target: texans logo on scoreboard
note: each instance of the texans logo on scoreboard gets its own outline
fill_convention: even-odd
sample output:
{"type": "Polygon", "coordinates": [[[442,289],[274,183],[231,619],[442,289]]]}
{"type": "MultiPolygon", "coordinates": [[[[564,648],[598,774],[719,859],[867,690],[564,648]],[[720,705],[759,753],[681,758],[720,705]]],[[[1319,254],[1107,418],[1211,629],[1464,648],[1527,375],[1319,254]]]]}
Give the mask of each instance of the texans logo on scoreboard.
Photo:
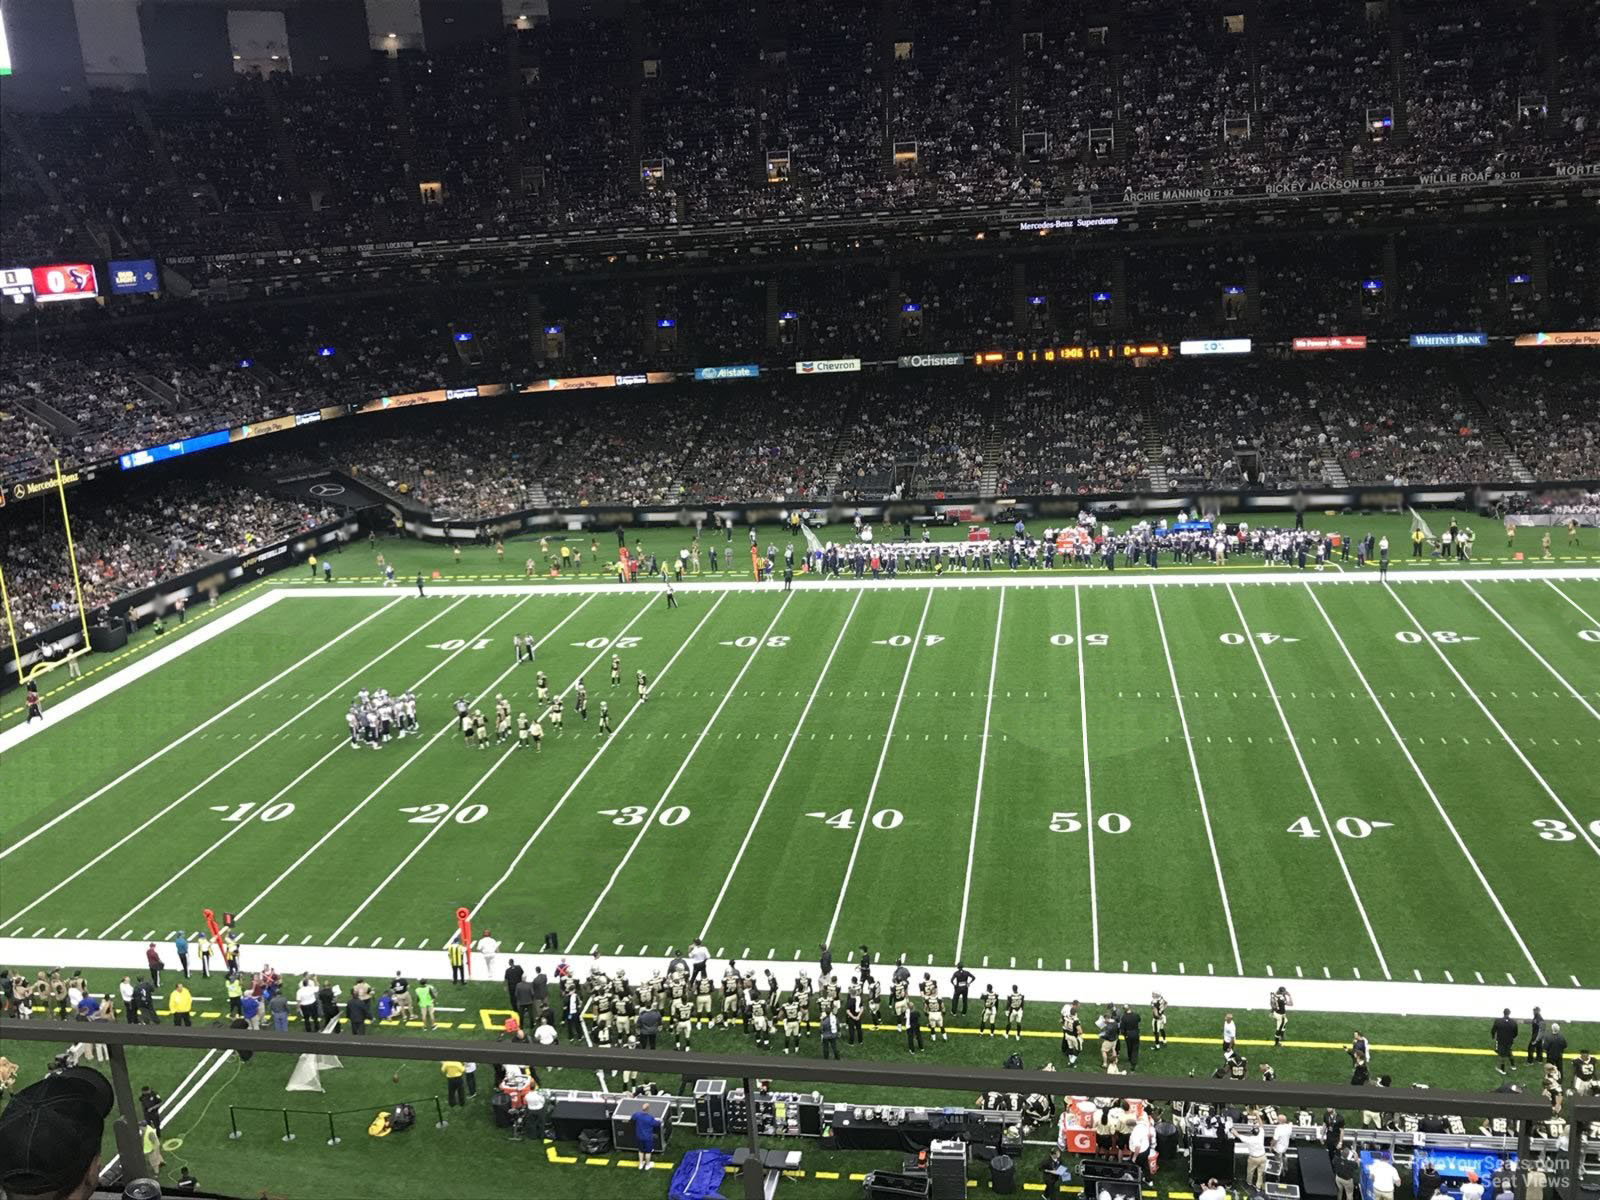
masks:
{"type": "Polygon", "coordinates": [[[73,266],[67,268],[67,275],[73,291],[83,291],[88,285],[90,276],[84,269],[73,266]]]}

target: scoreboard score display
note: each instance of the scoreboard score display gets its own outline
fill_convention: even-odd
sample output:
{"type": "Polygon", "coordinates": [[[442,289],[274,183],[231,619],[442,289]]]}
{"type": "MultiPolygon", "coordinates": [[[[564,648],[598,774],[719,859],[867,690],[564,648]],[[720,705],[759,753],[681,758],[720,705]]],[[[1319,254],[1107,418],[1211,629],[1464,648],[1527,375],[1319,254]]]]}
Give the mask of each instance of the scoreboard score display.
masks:
{"type": "Polygon", "coordinates": [[[64,263],[28,268],[0,268],[0,295],[16,303],[25,303],[30,299],[40,303],[67,300],[94,299],[99,296],[97,274],[93,265],[85,263],[64,263]]]}

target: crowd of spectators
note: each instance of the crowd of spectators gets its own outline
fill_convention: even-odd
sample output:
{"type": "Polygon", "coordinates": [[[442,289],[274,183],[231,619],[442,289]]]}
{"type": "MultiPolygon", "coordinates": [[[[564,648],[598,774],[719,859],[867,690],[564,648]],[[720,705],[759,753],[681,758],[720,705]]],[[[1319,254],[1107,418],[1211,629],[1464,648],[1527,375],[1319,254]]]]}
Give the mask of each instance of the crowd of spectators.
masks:
{"type": "MultiPolygon", "coordinates": [[[[258,491],[250,485],[219,479],[167,481],[156,496],[139,495],[74,506],[72,533],[84,604],[91,612],[132,591],[322,523],[334,515],[258,491]]],[[[31,636],[75,617],[78,611],[62,523],[44,509],[37,518],[21,515],[0,524],[0,557],[5,563],[8,588],[19,636],[31,636]]]]}
{"type": "Polygon", "coordinates": [[[1085,189],[1101,192],[1300,181],[1439,170],[1488,171],[1581,161],[1593,153],[1600,102],[1600,22],[1585,4],[1510,10],[1483,0],[1416,5],[1397,15],[1385,4],[1306,6],[1270,0],[1228,17],[1203,0],[1134,0],[1107,17],[1082,4],[1021,3],[1020,13],[966,0],[928,0],[892,14],[848,0],[822,0],[781,10],[759,32],[747,4],[640,5],[638,21],[586,11],[477,41],[311,76],[242,77],[226,90],[149,98],[95,92],[84,107],[52,116],[17,115],[16,141],[33,159],[4,170],[6,258],[81,242],[74,217],[137,249],[204,249],[207,238],[242,244],[328,242],[455,229],[463,233],[615,223],[667,224],[751,216],[997,202],[1085,189]]]}
{"type": "Polygon", "coordinates": [[[1069,374],[1055,380],[1030,382],[1009,397],[997,419],[999,446],[997,495],[1058,495],[1089,491],[1129,491],[1147,482],[1148,466],[1142,440],[1140,405],[1132,393],[1132,379],[1069,374]]]}

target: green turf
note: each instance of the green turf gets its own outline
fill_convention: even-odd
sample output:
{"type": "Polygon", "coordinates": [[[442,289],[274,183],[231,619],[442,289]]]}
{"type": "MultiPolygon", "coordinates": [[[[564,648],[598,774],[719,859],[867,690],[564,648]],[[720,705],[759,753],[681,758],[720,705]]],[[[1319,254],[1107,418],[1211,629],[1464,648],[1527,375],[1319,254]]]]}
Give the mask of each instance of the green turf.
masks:
{"type": "Polygon", "coordinates": [[[654,591],[455,597],[292,598],[10,752],[9,841],[60,818],[5,862],[0,925],[6,933],[119,937],[197,927],[202,907],[234,912],[252,942],[439,943],[463,903],[512,946],[555,929],[570,952],[664,950],[698,935],[740,957],[810,958],[817,943],[1003,964],[1199,971],[1472,980],[1475,972],[1533,982],[1532,959],[1554,985],[1595,976],[1594,948],[1537,915],[1540,897],[1593,895],[1597,695],[1600,645],[1579,637],[1600,605],[1597,584],[1518,581],[1397,588],[1301,586],[1285,583],[1182,588],[798,590],[794,593],[689,593],[669,612],[654,591]],[[573,713],[540,753],[468,749],[448,726],[450,696],[505,691],[517,709],[533,707],[533,666],[514,666],[508,639],[518,630],[545,637],[537,663],[560,689],[586,670],[594,704],[608,699],[620,728],[609,742],[573,713]],[[373,752],[344,749],[343,709],[357,686],[418,684],[426,734],[373,752]],[[103,792],[128,770],[312,650],[318,653],[257,696],[103,792]],[[89,848],[117,886],[71,886],[64,874],[89,848]],[[606,683],[611,639],[624,637],[622,686],[606,683]],[[1424,630],[1477,641],[1395,640],[1413,631],[1408,609],[1424,630]],[[651,700],[636,711],[634,668],[653,677],[651,700]],[[1426,787],[1385,725],[1384,713],[1404,737],[1426,787]]]}

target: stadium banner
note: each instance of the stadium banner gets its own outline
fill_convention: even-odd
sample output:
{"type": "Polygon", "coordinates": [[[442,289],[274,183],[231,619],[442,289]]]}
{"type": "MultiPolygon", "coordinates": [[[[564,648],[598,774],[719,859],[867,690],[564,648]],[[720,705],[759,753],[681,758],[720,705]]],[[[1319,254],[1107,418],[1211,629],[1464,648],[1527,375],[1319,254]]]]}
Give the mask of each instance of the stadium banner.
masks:
{"type": "Polygon", "coordinates": [[[1518,335],[1513,344],[1518,347],[1538,347],[1591,346],[1600,345],[1600,331],[1568,331],[1564,332],[1542,332],[1518,335]]]}
{"type": "Polygon", "coordinates": [[[1330,335],[1322,336],[1295,337],[1292,341],[1292,350],[1300,351],[1366,350],[1368,345],[1367,335],[1330,335]]]}
{"type": "MultiPolygon", "coordinates": [[[[484,384],[469,388],[435,389],[392,396],[385,396],[363,402],[353,407],[352,412],[366,413],[445,402],[454,399],[488,397],[506,394],[512,389],[507,384],[484,384]]],[[[327,419],[331,415],[344,415],[342,408],[331,414],[329,409],[322,409],[323,418],[327,419]]]]}
{"type": "MultiPolygon", "coordinates": [[[[652,384],[670,382],[672,378],[671,372],[648,372],[640,375],[618,376],[614,374],[545,379],[526,384],[517,389],[520,394],[557,391],[608,388],[638,384],[652,384]],[[628,383],[620,383],[625,378],[628,383]]],[[[482,394],[490,394],[482,390],[482,394]]]]}
{"type": "Polygon", "coordinates": [[[752,378],[757,378],[761,372],[758,364],[738,364],[729,366],[697,367],[694,371],[695,381],[752,378]]]}
{"type": "Polygon", "coordinates": [[[1120,217],[1111,215],[1101,216],[1052,217],[1021,222],[1018,227],[1021,232],[1040,232],[1045,233],[1055,230],[1113,227],[1120,224],[1120,217]]]}
{"type": "MultiPolygon", "coordinates": [[[[25,480],[16,480],[6,484],[0,495],[0,508],[7,499],[16,503],[56,491],[57,480],[54,473],[25,480]]],[[[98,468],[110,464],[98,463],[93,466],[62,472],[62,485],[66,488],[95,479],[98,468]]]]}
{"type": "Polygon", "coordinates": [[[1323,178],[1288,179],[1262,185],[1190,187],[1094,193],[1094,203],[1160,204],[1204,202],[1242,198],[1312,195],[1349,194],[1406,190],[1479,187],[1557,179],[1580,179],[1600,177],[1600,163],[1592,162],[1498,171],[1442,170],[1414,175],[1327,179],[1323,178]]]}
{"type": "Polygon", "coordinates": [[[1211,340],[1184,340],[1180,342],[1180,355],[1189,356],[1248,354],[1252,352],[1252,338],[1228,338],[1211,340]]]}
{"type": "Polygon", "coordinates": [[[958,352],[937,352],[900,356],[897,361],[899,368],[927,368],[960,366],[966,364],[967,354],[958,352]]]}
{"type": "Polygon", "coordinates": [[[153,294],[159,292],[159,276],[156,261],[152,259],[112,260],[107,263],[111,295],[153,294]]]}
{"type": "Polygon", "coordinates": [[[1412,333],[1409,338],[1410,348],[1441,348],[1486,347],[1488,343],[1488,335],[1483,332],[1458,332],[1454,333],[1412,333]]]}
{"type": "Polygon", "coordinates": [[[852,372],[861,371],[861,358],[840,358],[836,359],[796,361],[795,372],[800,375],[852,372]]]}
{"type": "Polygon", "coordinates": [[[31,268],[31,273],[34,298],[39,303],[58,301],[97,298],[99,294],[95,267],[86,263],[63,263],[31,268]]]}
{"type": "Polygon", "coordinates": [[[623,387],[647,385],[650,381],[647,373],[630,373],[626,374],[619,374],[614,376],[614,386],[623,387]]]}
{"type": "Polygon", "coordinates": [[[284,431],[295,427],[298,422],[296,416],[288,415],[255,422],[232,428],[228,432],[228,441],[236,442],[263,435],[284,431]]]}
{"type": "Polygon", "coordinates": [[[128,470],[227,444],[230,440],[230,430],[225,429],[127,453],[120,455],[118,460],[122,470],[128,470]]]}

